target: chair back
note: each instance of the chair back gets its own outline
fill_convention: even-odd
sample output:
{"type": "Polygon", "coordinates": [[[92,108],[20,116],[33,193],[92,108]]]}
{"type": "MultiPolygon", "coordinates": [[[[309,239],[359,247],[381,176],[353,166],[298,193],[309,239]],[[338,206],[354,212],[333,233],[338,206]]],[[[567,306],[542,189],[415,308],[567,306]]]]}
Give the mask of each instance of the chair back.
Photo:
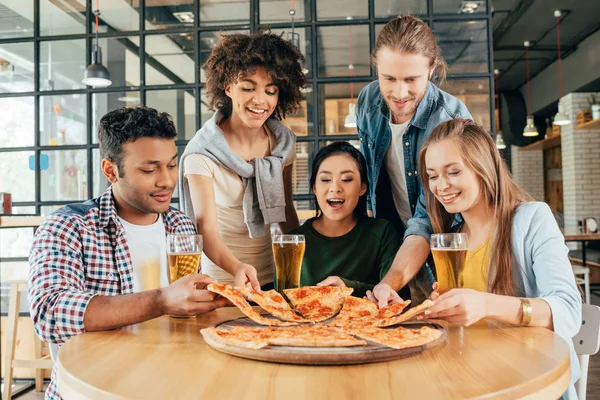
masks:
{"type": "Polygon", "coordinates": [[[575,350],[578,355],[594,355],[600,350],[600,307],[598,306],[587,304],[582,304],[582,325],[579,332],[573,339],[575,350]]]}

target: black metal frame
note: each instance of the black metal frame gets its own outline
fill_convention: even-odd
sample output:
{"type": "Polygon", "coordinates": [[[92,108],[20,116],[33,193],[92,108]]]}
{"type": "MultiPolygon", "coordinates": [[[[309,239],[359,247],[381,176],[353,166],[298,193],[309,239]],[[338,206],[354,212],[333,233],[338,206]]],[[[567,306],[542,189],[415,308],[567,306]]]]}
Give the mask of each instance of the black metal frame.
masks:
{"type": "MultiPolygon", "coordinates": [[[[112,87],[101,89],[89,88],[74,90],[41,91],[39,79],[40,71],[40,42],[79,39],[86,39],[86,64],[91,63],[91,43],[94,37],[91,21],[92,15],[92,0],[86,2],[86,26],[84,34],[51,36],[40,37],[40,0],[34,0],[34,36],[26,38],[0,39],[0,45],[11,43],[34,43],[34,91],[23,93],[0,93],[0,97],[34,97],[35,129],[33,147],[0,148],[0,153],[20,151],[34,151],[37,166],[42,151],[77,149],[87,150],[87,175],[88,195],[91,196],[94,184],[93,167],[93,152],[99,145],[92,142],[94,128],[91,124],[93,119],[92,94],[97,93],[139,91],[141,104],[146,104],[146,95],[149,90],[187,89],[195,91],[196,109],[196,130],[202,123],[200,110],[201,94],[204,84],[200,82],[199,67],[195,71],[195,82],[166,85],[145,85],[145,75],[147,56],[145,50],[146,36],[185,33],[193,34],[195,46],[194,60],[197,66],[200,60],[199,41],[201,32],[212,32],[222,30],[248,30],[254,33],[264,25],[274,29],[290,28],[291,22],[260,25],[260,0],[250,0],[250,22],[236,25],[201,26],[199,0],[194,1],[195,18],[193,27],[152,30],[145,30],[145,0],[141,0],[139,6],[139,29],[132,31],[109,31],[98,35],[103,38],[117,38],[131,36],[138,36],[140,41],[139,61],[140,65],[140,87],[112,87]],[[87,144],[82,145],[54,146],[40,145],[40,96],[81,94],[86,96],[87,144]]],[[[320,27],[358,25],[368,25],[370,51],[375,47],[375,25],[387,23],[392,18],[375,18],[375,0],[368,0],[368,18],[345,20],[322,21],[317,19],[316,0],[310,0],[310,20],[295,22],[294,26],[298,29],[310,28],[312,75],[309,79],[309,83],[312,87],[312,100],[313,110],[310,114],[313,125],[313,134],[299,137],[297,141],[311,143],[313,152],[319,149],[321,142],[336,140],[350,140],[357,139],[356,135],[341,135],[329,136],[320,133],[319,123],[322,117],[319,105],[319,85],[327,83],[369,82],[377,77],[372,67],[370,75],[351,77],[318,77],[318,55],[317,32],[320,27]]],[[[492,133],[496,131],[494,114],[494,90],[491,6],[491,0],[486,1],[486,13],[466,14],[432,15],[434,0],[421,0],[427,3],[427,13],[418,16],[435,28],[435,22],[461,21],[474,20],[487,22],[488,44],[488,72],[453,75],[448,76],[448,80],[481,79],[488,79],[490,94],[490,120],[492,133]]],[[[41,172],[36,166],[35,173],[35,200],[14,202],[14,206],[35,206],[36,214],[40,214],[41,206],[62,205],[69,201],[41,201],[41,172]]],[[[294,200],[311,201],[311,195],[307,194],[294,194],[294,200]]],[[[186,144],[187,140],[177,140],[178,147],[186,144]]],[[[309,157],[309,170],[313,158],[309,157]]]]}

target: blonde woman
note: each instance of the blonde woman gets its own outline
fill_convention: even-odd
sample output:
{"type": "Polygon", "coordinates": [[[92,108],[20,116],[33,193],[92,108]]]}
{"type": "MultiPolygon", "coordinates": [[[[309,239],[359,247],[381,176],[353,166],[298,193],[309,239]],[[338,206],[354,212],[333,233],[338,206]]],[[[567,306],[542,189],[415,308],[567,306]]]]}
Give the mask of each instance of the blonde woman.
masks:
{"type": "Polygon", "coordinates": [[[470,120],[456,119],[441,123],[424,143],[419,155],[419,172],[425,189],[426,205],[434,233],[463,232],[467,235],[468,251],[463,274],[464,287],[447,291],[435,299],[435,304],[426,314],[426,318],[443,319],[458,325],[468,326],[483,318],[489,318],[516,325],[543,327],[552,330],[565,339],[571,348],[571,385],[563,398],[576,399],[573,383],[579,378],[579,366],[572,343],[572,337],[578,332],[581,322],[581,298],[576,286],[564,239],[547,204],[535,201],[514,182],[490,135],[470,120]],[[457,213],[463,222],[455,223],[457,213]]]}

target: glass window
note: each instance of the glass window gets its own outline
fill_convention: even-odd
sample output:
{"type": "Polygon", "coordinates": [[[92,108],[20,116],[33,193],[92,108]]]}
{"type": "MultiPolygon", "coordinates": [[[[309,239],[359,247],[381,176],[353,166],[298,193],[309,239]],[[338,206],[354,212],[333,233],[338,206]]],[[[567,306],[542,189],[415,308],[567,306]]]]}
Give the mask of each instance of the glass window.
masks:
{"type": "Polygon", "coordinates": [[[34,232],[33,228],[4,228],[0,230],[0,252],[3,258],[22,257],[28,257],[30,248],[33,241],[33,234],[34,232]]]}
{"type": "Polygon", "coordinates": [[[310,135],[311,137],[314,133],[313,125],[313,116],[314,110],[312,102],[313,97],[312,92],[312,87],[310,84],[303,92],[303,98],[297,111],[293,114],[286,116],[288,117],[281,121],[298,136],[305,136],[310,135]]]}
{"type": "Polygon", "coordinates": [[[490,83],[488,79],[471,79],[469,80],[448,80],[442,85],[442,89],[455,96],[464,103],[473,117],[474,121],[485,128],[489,133],[491,129],[490,119],[491,117],[490,88],[490,83]]]}
{"type": "Polygon", "coordinates": [[[36,211],[34,206],[14,206],[13,204],[12,210],[12,214],[27,215],[35,215],[36,211]]]}
{"type": "Polygon", "coordinates": [[[367,76],[371,74],[370,65],[369,27],[365,25],[351,26],[319,27],[317,39],[319,43],[318,58],[319,66],[318,77],[347,76],[367,76]]]}
{"type": "Polygon", "coordinates": [[[24,0],[20,1],[12,0],[0,0],[0,15],[2,15],[2,27],[0,30],[0,39],[27,37],[33,37],[34,1],[32,0],[24,0]]]}
{"type": "Polygon", "coordinates": [[[101,167],[101,160],[99,149],[96,148],[92,150],[92,160],[93,182],[92,197],[99,197],[106,189],[109,185],[108,181],[102,172],[101,167]]]}
{"type": "Polygon", "coordinates": [[[472,21],[434,22],[434,32],[441,49],[443,58],[449,66],[449,72],[453,74],[480,72],[488,72],[488,45],[487,24],[484,19],[483,21],[472,21]]]}
{"type": "Polygon", "coordinates": [[[46,216],[50,215],[55,211],[61,208],[63,206],[61,205],[52,205],[50,206],[41,206],[40,211],[40,215],[42,216],[46,216]]]}
{"type": "Polygon", "coordinates": [[[86,125],[87,121],[86,114],[86,96],[83,94],[71,94],[73,95],[51,96],[40,96],[39,102],[40,106],[40,144],[53,146],[74,145],[83,144],[87,143],[86,125]]]}
{"type": "Polygon", "coordinates": [[[195,70],[194,51],[193,34],[183,33],[182,34],[160,35],[152,35],[146,36],[146,85],[152,85],[182,83],[191,83],[195,82],[195,70]]]}
{"type": "Polygon", "coordinates": [[[16,97],[14,98],[0,98],[0,106],[3,116],[0,120],[0,148],[19,147],[34,146],[34,140],[35,128],[34,124],[35,118],[34,97],[16,97]]]}
{"type": "Polygon", "coordinates": [[[350,20],[358,18],[368,18],[368,2],[363,0],[317,0],[316,4],[317,6],[317,18],[320,20],[350,20]]]}
{"type": "Polygon", "coordinates": [[[97,129],[100,120],[106,113],[122,107],[134,107],[140,104],[140,95],[138,91],[134,91],[130,92],[120,92],[98,93],[92,93],[92,143],[98,143],[97,129]]]}
{"type": "Polygon", "coordinates": [[[244,24],[248,24],[250,19],[250,4],[249,0],[213,0],[209,1],[202,1],[200,8],[200,16],[199,20],[200,26],[231,25],[244,24]]]}
{"type": "Polygon", "coordinates": [[[71,201],[84,200],[88,198],[87,181],[87,150],[82,149],[80,150],[68,150],[42,151],[41,156],[47,156],[47,169],[41,162],[41,201],[71,201]]]}
{"type": "Polygon", "coordinates": [[[482,13],[486,13],[486,0],[433,0],[433,14],[465,14],[482,13]]]}
{"type": "Polygon", "coordinates": [[[200,122],[202,126],[206,121],[207,121],[214,115],[215,111],[210,108],[208,100],[206,93],[206,89],[202,88],[201,90],[200,105],[200,109],[201,117],[200,122]]]}
{"type": "MultiPolygon", "coordinates": [[[[360,141],[358,140],[347,140],[345,141],[352,145],[357,149],[360,150],[360,141]]],[[[320,148],[322,148],[335,142],[337,141],[335,140],[327,140],[329,141],[324,141],[320,142],[320,148]]]]}
{"type": "Polygon", "coordinates": [[[406,14],[419,15],[423,15],[427,14],[427,0],[405,0],[401,1],[393,0],[375,0],[375,17],[380,18],[392,18],[397,16],[406,14]]]}
{"type": "Polygon", "coordinates": [[[34,90],[34,82],[33,78],[34,70],[34,62],[33,57],[34,47],[34,43],[7,43],[5,44],[0,44],[0,93],[21,92],[28,92],[34,90]]]}
{"type": "MultiPolygon", "coordinates": [[[[4,316],[8,312],[9,302],[9,294],[10,288],[7,282],[11,280],[27,280],[29,268],[28,261],[4,261],[0,263],[0,311],[4,316]]],[[[19,313],[29,313],[29,306],[27,290],[20,291],[20,300],[19,313]]]]}
{"type": "MultiPolygon", "coordinates": [[[[291,16],[290,14],[291,4],[290,0],[260,0],[260,24],[285,23],[291,23],[291,16]]],[[[295,14],[294,18],[295,22],[302,22],[306,20],[310,21],[311,17],[311,1],[295,1],[294,6],[295,14]]]]}
{"type": "MultiPolygon", "coordinates": [[[[114,0],[116,1],[100,1],[99,5],[101,13],[99,17],[99,32],[134,31],[139,30],[139,1],[131,2],[133,1],[114,0]]],[[[90,21],[90,31],[95,33],[95,18],[92,17],[90,21]]],[[[96,7],[93,1],[92,8],[92,14],[96,7]]],[[[147,0],[146,4],[150,3],[147,0]]]]}
{"type": "Polygon", "coordinates": [[[314,142],[296,142],[296,160],[293,165],[292,184],[294,195],[305,195],[310,194],[309,186],[310,168],[312,160],[312,155],[314,147],[314,142]]]}
{"type": "Polygon", "coordinates": [[[99,43],[102,50],[103,58],[103,65],[109,70],[112,83],[111,87],[126,86],[140,86],[139,36],[132,36],[121,38],[100,38],[99,43]]]}
{"type": "Polygon", "coordinates": [[[35,200],[35,175],[32,167],[34,163],[33,161],[34,151],[20,151],[18,152],[2,152],[0,158],[0,192],[7,192],[11,193],[12,202],[25,202],[35,200]]]}
{"type": "Polygon", "coordinates": [[[64,90],[79,89],[86,88],[82,81],[86,67],[85,39],[79,39],[77,40],[49,41],[40,43],[40,90],[64,90]]]}
{"type": "Polygon", "coordinates": [[[299,48],[301,52],[305,58],[304,71],[308,78],[312,77],[312,56],[311,33],[311,28],[296,28],[292,36],[291,28],[286,28],[284,29],[273,29],[272,32],[278,35],[283,35],[284,38],[291,41],[293,35],[298,41],[299,48]]]}
{"type": "MultiPolygon", "coordinates": [[[[247,34],[250,32],[247,30],[229,30],[227,31],[209,31],[200,33],[200,42],[198,46],[200,52],[199,56],[200,68],[208,58],[212,50],[223,36],[239,33],[243,34],[247,34]]],[[[202,83],[206,82],[206,77],[205,70],[201,68],[200,71],[200,80],[202,83]]]]}
{"type": "MultiPolygon", "coordinates": [[[[179,0],[175,2],[163,0],[148,0],[145,4],[145,29],[150,30],[161,29],[169,29],[186,27],[193,28],[195,17],[193,0],[179,0]]],[[[205,8],[205,1],[202,1],[200,8],[205,8]]]]}
{"type": "MultiPolygon", "coordinates": [[[[85,33],[86,8],[84,1],[71,1],[67,2],[47,0],[40,0],[40,36],[50,36],[76,34],[81,34],[85,33]]],[[[100,10],[104,13],[104,9],[100,10]]]]}
{"type": "Polygon", "coordinates": [[[148,91],[146,94],[146,105],[159,111],[169,113],[172,117],[177,130],[179,139],[190,139],[194,136],[196,129],[196,107],[194,93],[194,89],[178,89],[175,90],[148,91]]]}
{"type": "Polygon", "coordinates": [[[356,83],[325,84],[319,85],[319,92],[320,123],[319,132],[320,135],[353,135],[357,133],[356,126],[346,126],[347,115],[351,114],[351,104],[356,105],[358,94],[369,82],[354,82],[356,83]]]}

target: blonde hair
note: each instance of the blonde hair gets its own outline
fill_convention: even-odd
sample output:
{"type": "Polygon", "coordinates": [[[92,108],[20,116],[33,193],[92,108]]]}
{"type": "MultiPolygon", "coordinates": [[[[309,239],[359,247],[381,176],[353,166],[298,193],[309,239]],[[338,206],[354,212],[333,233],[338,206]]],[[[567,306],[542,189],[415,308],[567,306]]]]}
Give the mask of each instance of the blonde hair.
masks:
{"type": "Polygon", "coordinates": [[[493,293],[508,295],[515,295],[515,287],[512,277],[512,253],[511,240],[512,222],[516,209],[522,202],[533,201],[532,197],[515,183],[491,136],[480,126],[468,119],[453,119],[445,122],[437,126],[426,140],[420,150],[418,163],[425,194],[427,211],[431,221],[434,233],[442,233],[450,231],[454,215],[449,214],[429,189],[428,177],[426,170],[425,158],[427,150],[431,145],[446,140],[451,140],[458,145],[463,161],[478,176],[481,189],[481,196],[493,208],[495,217],[497,221],[497,232],[493,243],[490,263],[496,268],[489,268],[489,275],[494,270],[494,276],[488,276],[488,289],[493,293]]]}
{"type": "Polygon", "coordinates": [[[430,60],[430,67],[437,71],[437,75],[439,82],[443,82],[446,77],[448,67],[442,57],[441,52],[434,35],[430,27],[420,19],[410,15],[403,15],[392,20],[387,23],[377,37],[375,47],[371,56],[372,67],[377,68],[377,55],[380,49],[386,47],[392,50],[412,54],[421,54],[430,60]]]}

